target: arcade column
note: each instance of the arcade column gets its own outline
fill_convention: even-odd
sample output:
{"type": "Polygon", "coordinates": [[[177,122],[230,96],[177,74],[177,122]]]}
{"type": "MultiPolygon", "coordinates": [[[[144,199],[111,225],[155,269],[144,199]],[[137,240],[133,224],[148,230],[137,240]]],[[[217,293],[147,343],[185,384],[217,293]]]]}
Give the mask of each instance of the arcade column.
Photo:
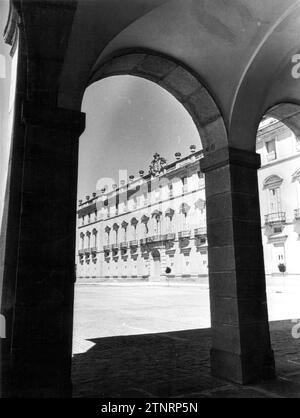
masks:
{"type": "Polygon", "coordinates": [[[227,147],[216,151],[201,160],[201,169],[205,173],[207,208],[207,223],[210,291],[212,332],[211,366],[212,372],[215,376],[243,384],[255,382],[274,377],[275,371],[274,359],[270,341],[266,295],[264,263],[261,233],[257,171],[260,166],[260,155],[251,152],[227,147]]]}

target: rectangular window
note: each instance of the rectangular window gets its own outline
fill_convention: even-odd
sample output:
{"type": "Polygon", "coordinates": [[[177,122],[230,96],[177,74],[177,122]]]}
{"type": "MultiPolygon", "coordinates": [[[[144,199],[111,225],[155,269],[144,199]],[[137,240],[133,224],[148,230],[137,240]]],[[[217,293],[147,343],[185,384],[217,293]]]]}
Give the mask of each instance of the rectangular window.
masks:
{"type": "Polygon", "coordinates": [[[182,184],[182,192],[185,193],[188,191],[187,182],[187,177],[185,176],[181,178],[182,184]]]}
{"type": "Polygon", "coordinates": [[[267,155],[267,159],[268,161],[272,161],[276,159],[277,159],[276,146],[275,138],[265,143],[266,147],[267,155]]]}

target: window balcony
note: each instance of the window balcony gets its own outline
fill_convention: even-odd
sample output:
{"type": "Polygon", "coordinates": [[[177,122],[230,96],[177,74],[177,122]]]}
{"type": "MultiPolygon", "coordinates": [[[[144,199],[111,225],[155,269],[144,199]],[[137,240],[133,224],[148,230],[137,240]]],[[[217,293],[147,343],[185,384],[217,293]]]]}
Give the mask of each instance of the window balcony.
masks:
{"type": "Polygon", "coordinates": [[[170,241],[175,240],[176,236],[176,234],[174,233],[169,233],[167,234],[166,234],[163,236],[163,240],[166,241],[170,241]]]}
{"type": "Polygon", "coordinates": [[[112,250],[118,250],[119,248],[119,244],[112,244],[112,250]]]}
{"type": "Polygon", "coordinates": [[[201,227],[199,228],[198,228],[194,230],[194,234],[196,237],[203,236],[207,235],[207,228],[205,227],[201,227]]]}
{"type": "Polygon", "coordinates": [[[84,253],[86,256],[90,254],[91,253],[91,249],[89,248],[85,248],[84,251],[84,253]]]}
{"type": "Polygon", "coordinates": [[[84,254],[84,250],[83,249],[79,249],[78,251],[78,255],[82,257],[84,254]]]}
{"type": "Polygon", "coordinates": [[[104,251],[109,252],[111,248],[111,246],[109,245],[104,245],[103,248],[104,251]]]}
{"type": "Polygon", "coordinates": [[[190,238],[191,234],[191,231],[189,230],[184,230],[186,231],[182,231],[178,233],[179,240],[180,239],[190,238]]]}
{"type": "Polygon", "coordinates": [[[300,220],[300,208],[296,209],[295,208],[294,215],[295,220],[300,220]]]}
{"type": "Polygon", "coordinates": [[[138,240],[131,240],[129,244],[131,248],[138,247],[138,240]]]}
{"type": "Polygon", "coordinates": [[[90,248],[92,255],[93,253],[93,255],[97,253],[97,247],[91,247],[91,250],[90,248]]]}
{"type": "Polygon", "coordinates": [[[147,243],[147,238],[142,238],[144,239],[140,239],[140,244],[142,245],[146,245],[147,243]]]}
{"type": "Polygon", "coordinates": [[[195,237],[195,243],[196,247],[200,247],[206,244],[207,243],[207,239],[206,236],[202,235],[201,235],[195,237]]]}
{"type": "Polygon", "coordinates": [[[123,249],[127,249],[128,245],[127,242],[121,242],[120,244],[120,248],[123,249]]]}
{"type": "Polygon", "coordinates": [[[267,225],[280,224],[284,224],[286,221],[286,213],[284,212],[275,212],[277,213],[273,213],[265,215],[265,224],[267,225]]]}
{"type": "Polygon", "coordinates": [[[162,236],[160,235],[156,235],[154,236],[148,237],[146,240],[147,243],[154,243],[161,242],[162,240],[162,236]]]}

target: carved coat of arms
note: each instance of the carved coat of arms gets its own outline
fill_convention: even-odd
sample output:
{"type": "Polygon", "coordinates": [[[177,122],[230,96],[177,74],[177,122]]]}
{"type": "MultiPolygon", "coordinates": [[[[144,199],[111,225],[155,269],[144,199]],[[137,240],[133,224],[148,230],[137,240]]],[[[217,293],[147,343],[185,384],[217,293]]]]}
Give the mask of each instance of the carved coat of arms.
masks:
{"type": "Polygon", "coordinates": [[[149,174],[152,176],[156,176],[160,174],[164,169],[167,163],[166,159],[160,156],[160,154],[156,153],[155,153],[153,157],[153,159],[149,167],[149,174]]]}

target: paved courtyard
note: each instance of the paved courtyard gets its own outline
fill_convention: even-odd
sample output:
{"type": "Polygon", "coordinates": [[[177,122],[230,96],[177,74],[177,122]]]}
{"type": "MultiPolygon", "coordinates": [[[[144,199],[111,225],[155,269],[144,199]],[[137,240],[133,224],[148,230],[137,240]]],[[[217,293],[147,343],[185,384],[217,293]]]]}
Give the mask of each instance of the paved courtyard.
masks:
{"type": "Polygon", "coordinates": [[[291,396],[300,397],[300,339],[293,338],[298,335],[297,322],[290,321],[300,318],[299,287],[286,285],[274,286],[268,289],[269,318],[271,322],[271,332],[279,377],[276,381],[253,387],[239,387],[211,377],[209,370],[210,324],[209,293],[206,285],[174,285],[168,286],[150,285],[81,285],[76,286],[74,327],[73,370],[74,397],[130,396],[143,397],[173,396],[222,397],[268,397],[291,396]]]}

